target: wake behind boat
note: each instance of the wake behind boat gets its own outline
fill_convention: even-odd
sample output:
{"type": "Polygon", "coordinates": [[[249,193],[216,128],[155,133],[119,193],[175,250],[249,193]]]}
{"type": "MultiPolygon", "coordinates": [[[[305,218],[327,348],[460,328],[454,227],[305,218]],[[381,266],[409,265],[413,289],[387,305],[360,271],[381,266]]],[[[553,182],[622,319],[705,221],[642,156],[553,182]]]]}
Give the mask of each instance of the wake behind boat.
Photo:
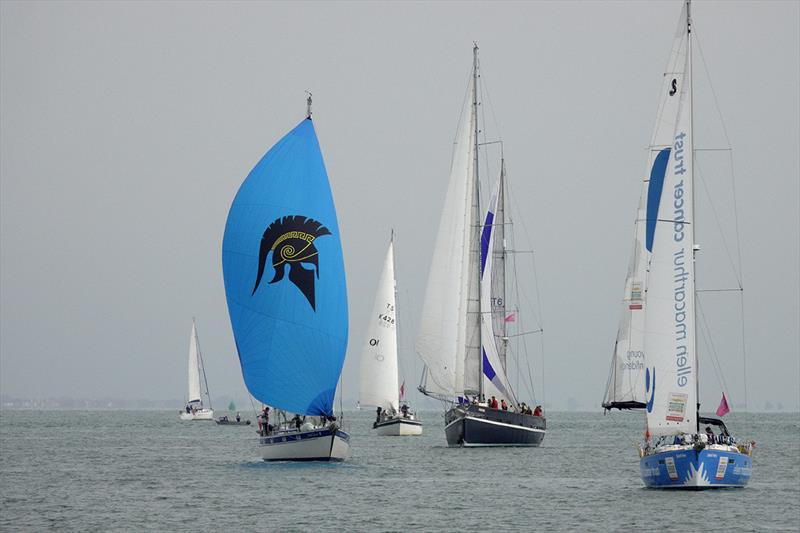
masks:
{"type": "Polygon", "coordinates": [[[307,117],[272,147],[244,180],[231,206],[225,229],[222,251],[224,281],[230,318],[245,384],[254,398],[277,409],[274,427],[267,419],[262,422],[259,443],[264,460],[344,460],[349,447],[349,436],[341,429],[333,411],[334,398],[347,347],[348,319],[344,265],[336,213],[325,167],[311,117],[311,98],[309,94],[307,117]],[[308,420],[290,427],[285,419],[288,412],[308,420]]]}
{"type": "MultiPolygon", "coordinates": [[[[645,486],[653,488],[698,489],[720,487],[744,487],[751,476],[753,443],[738,444],[720,419],[700,416],[696,315],[697,295],[695,280],[697,251],[694,206],[694,148],[692,86],[692,40],[691,1],[686,0],[663,81],[658,119],[650,146],[649,178],[645,180],[637,216],[633,261],[626,283],[625,306],[615,348],[608,388],[603,404],[606,409],[645,409],[647,426],[644,445],[640,447],[640,473],[645,486]]],[[[725,394],[716,415],[723,416],[728,410],[725,394]]]]}
{"type": "Polygon", "coordinates": [[[396,309],[396,284],[394,270],[394,232],[392,235],[375,299],[361,358],[360,393],[360,400],[363,404],[376,407],[376,419],[372,426],[378,436],[413,436],[422,434],[422,424],[404,400],[405,385],[398,387],[398,353],[396,309]]]}
{"type": "MultiPolygon", "coordinates": [[[[507,354],[510,350],[508,324],[516,321],[520,310],[507,307],[506,292],[507,232],[511,226],[505,212],[505,165],[501,156],[499,174],[484,220],[480,207],[478,99],[478,48],[476,44],[473,49],[472,80],[455,143],[448,187],[431,264],[417,343],[417,351],[426,364],[419,390],[424,394],[441,400],[449,407],[445,413],[446,435],[448,446],[538,446],[544,437],[546,426],[543,416],[534,416],[516,397],[507,374],[507,354]]],[[[541,327],[534,331],[520,332],[513,337],[541,332],[541,327]]],[[[482,145],[501,144],[493,140],[482,145]]]]}
{"type": "Polygon", "coordinates": [[[190,340],[188,366],[188,399],[183,411],[179,411],[179,418],[184,421],[203,420],[212,421],[214,412],[211,406],[211,401],[201,353],[195,320],[193,319],[192,328],[190,336],[190,340]],[[203,399],[204,394],[207,399],[208,407],[204,406],[203,399]],[[205,391],[203,394],[201,385],[205,384],[205,391]]]}

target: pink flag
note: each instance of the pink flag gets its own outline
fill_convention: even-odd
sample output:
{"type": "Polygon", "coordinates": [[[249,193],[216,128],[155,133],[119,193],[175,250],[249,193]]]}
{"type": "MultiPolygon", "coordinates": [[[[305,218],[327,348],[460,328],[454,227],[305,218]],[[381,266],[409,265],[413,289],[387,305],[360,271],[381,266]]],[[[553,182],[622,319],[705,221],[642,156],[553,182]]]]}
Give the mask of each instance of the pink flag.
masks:
{"type": "Polygon", "coordinates": [[[402,401],[404,400],[405,392],[405,382],[403,381],[400,388],[400,393],[399,400],[402,401]]]}
{"type": "Polygon", "coordinates": [[[507,315],[504,320],[506,323],[511,322],[515,322],[515,315],[516,314],[512,313],[508,315],[507,315]]]}
{"type": "Polygon", "coordinates": [[[723,393],[721,401],[716,411],[716,416],[722,417],[730,411],[725,394],[723,393]]]}

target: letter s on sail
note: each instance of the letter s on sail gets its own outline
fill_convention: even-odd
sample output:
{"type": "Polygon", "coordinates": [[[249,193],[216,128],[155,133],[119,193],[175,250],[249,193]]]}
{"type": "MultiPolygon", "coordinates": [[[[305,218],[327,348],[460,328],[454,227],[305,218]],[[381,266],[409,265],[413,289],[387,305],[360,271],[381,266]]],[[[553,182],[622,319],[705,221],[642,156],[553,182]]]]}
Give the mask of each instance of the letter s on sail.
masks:
{"type": "Polygon", "coordinates": [[[673,79],[671,83],[671,90],[669,91],[669,95],[672,96],[677,92],[677,79],[673,79]]]}

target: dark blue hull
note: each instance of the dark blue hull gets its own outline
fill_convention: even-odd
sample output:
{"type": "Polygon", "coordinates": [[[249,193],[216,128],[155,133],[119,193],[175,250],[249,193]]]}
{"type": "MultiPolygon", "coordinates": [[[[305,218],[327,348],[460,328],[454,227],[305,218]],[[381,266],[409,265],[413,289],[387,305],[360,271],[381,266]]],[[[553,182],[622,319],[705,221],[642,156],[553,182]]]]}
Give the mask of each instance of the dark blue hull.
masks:
{"type": "Polygon", "coordinates": [[[455,447],[525,446],[530,447],[539,446],[544,438],[546,430],[546,423],[544,418],[540,417],[493,409],[475,405],[471,405],[467,407],[456,407],[448,411],[445,415],[445,432],[448,446],[455,447]]]}

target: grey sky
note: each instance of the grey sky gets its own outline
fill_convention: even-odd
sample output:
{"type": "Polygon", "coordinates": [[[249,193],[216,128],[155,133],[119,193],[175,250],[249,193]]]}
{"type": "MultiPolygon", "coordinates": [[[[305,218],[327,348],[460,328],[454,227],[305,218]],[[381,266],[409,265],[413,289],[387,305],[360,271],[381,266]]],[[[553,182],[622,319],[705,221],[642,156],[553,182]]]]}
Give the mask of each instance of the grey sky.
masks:
{"type": "MultiPolygon", "coordinates": [[[[397,264],[407,384],[415,386],[422,364],[412,362],[413,342],[450,162],[450,150],[471,61],[472,40],[479,41],[484,75],[505,146],[509,172],[535,247],[544,314],[546,400],[559,406],[571,397],[588,409],[599,405],[606,380],[632,234],[633,218],[663,70],[681,7],[678,1],[661,2],[399,3],[284,3],[3,2],[0,6],[0,351],[0,391],[13,395],[178,398],[185,394],[187,344],[192,315],[196,316],[212,393],[244,395],[222,287],[220,248],[226,213],[239,184],[262,154],[304,116],[305,88],[314,91],[315,121],[335,196],[344,241],[350,304],[351,339],[345,373],[346,397],[356,397],[357,358],[391,226],[398,234],[397,264]]],[[[744,271],[749,405],[758,409],[768,400],[796,409],[800,403],[799,275],[800,9],[799,2],[696,2],[693,8],[695,25],[734,150],[744,271]]],[[[733,404],[744,401],[736,296],[701,300],[709,317],[733,404]]],[[[697,219],[704,264],[698,285],[718,288],[736,285],[708,209],[697,219]]],[[[727,156],[710,153],[697,156],[727,238],[734,239],[727,156]]],[[[700,57],[695,61],[697,147],[715,148],[726,145],[700,57]]],[[[709,366],[701,366],[704,404],[716,404],[720,388],[709,366]]]]}

